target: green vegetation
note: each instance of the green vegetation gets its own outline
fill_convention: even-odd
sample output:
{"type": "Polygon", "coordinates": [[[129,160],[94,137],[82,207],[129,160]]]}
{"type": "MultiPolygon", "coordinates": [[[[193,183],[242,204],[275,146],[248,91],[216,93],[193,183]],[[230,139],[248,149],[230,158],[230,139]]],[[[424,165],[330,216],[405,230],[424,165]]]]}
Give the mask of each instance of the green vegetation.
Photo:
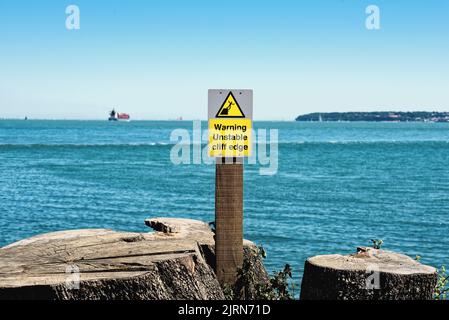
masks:
{"type": "Polygon", "coordinates": [[[437,284],[435,289],[434,298],[437,300],[447,300],[449,291],[449,276],[447,273],[445,266],[442,266],[438,272],[438,279],[437,284]]]}
{"type": "MultiPolygon", "coordinates": [[[[267,281],[261,283],[259,275],[257,274],[258,266],[266,257],[266,253],[263,247],[259,246],[256,250],[252,250],[251,254],[245,257],[242,268],[238,270],[238,279],[234,288],[228,285],[223,286],[223,291],[227,300],[295,300],[295,286],[292,280],[292,268],[287,263],[282,271],[274,272],[267,281]]],[[[438,271],[438,280],[435,288],[434,295],[435,300],[447,300],[449,297],[449,275],[444,265],[438,271]]],[[[371,239],[374,249],[380,249],[384,243],[382,239],[371,239]]],[[[422,256],[416,255],[415,260],[420,261],[422,256]]]]}
{"type": "Polygon", "coordinates": [[[262,260],[266,258],[266,253],[263,247],[259,246],[257,249],[252,251],[251,254],[245,257],[242,268],[238,272],[238,279],[234,288],[225,285],[223,289],[226,299],[231,300],[293,300],[295,287],[292,280],[292,270],[289,264],[286,264],[283,270],[278,272],[273,272],[273,274],[267,281],[260,283],[260,275],[256,274],[258,269],[258,265],[262,260]]]}
{"type": "Polygon", "coordinates": [[[329,121],[333,122],[344,121],[358,121],[381,122],[449,122],[449,112],[344,112],[340,113],[334,112],[336,113],[314,113],[298,116],[295,121],[329,121]]]}
{"type": "Polygon", "coordinates": [[[269,300],[293,300],[295,296],[295,284],[289,279],[292,279],[292,270],[289,264],[286,264],[283,271],[278,272],[274,272],[272,277],[270,279],[270,283],[267,287],[265,298],[269,300]]]}
{"type": "Polygon", "coordinates": [[[381,239],[371,239],[371,241],[373,244],[373,248],[376,249],[381,249],[381,247],[383,244],[383,240],[381,239]]]}

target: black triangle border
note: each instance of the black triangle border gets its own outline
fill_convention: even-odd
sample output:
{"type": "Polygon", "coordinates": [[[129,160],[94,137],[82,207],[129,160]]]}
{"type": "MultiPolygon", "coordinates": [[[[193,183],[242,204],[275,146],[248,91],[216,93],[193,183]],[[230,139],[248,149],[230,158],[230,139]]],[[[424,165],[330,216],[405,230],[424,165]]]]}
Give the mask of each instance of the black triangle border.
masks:
{"type": "Polygon", "coordinates": [[[238,101],[233,94],[232,91],[230,91],[223,103],[221,107],[219,109],[215,117],[216,118],[246,118],[246,117],[238,102],[238,101]],[[243,116],[221,116],[219,115],[221,111],[225,106],[226,103],[230,96],[233,98],[242,115],[243,116]]]}

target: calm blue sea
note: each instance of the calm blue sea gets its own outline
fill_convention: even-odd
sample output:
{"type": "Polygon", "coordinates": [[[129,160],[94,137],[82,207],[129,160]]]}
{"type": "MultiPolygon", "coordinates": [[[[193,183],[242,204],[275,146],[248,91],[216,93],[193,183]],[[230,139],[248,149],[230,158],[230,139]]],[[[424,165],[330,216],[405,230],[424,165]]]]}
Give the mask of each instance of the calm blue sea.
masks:
{"type": "MultiPolygon", "coordinates": [[[[423,262],[438,267],[449,262],[449,125],[433,123],[325,123],[257,122],[255,127],[279,130],[279,170],[276,176],[260,176],[257,165],[247,165],[245,169],[245,237],[265,247],[268,253],[266,264],[269,270],[280,269],[286,261],[293,266],[298,282],[306,258],[317,254],[352,253],[359,245],[369,245],[372,238],[384,239],[384,248],[402,252],[411,256],[420,255],[423,262]]],[[[16,121],[2,120],[0,126],[0,246],[41,233],[67,229],[92,228],[107,228],[143,232],[148,231],[143,222],[145,218],[159,216],[193,218],[208,222],[214,220],[214,165],[173,165],[170,160],[170,133],[177,128],[192,129],[192,122],[175,122],[135,121],[128,123],[110,123],[106,121],[16,121]]]]}

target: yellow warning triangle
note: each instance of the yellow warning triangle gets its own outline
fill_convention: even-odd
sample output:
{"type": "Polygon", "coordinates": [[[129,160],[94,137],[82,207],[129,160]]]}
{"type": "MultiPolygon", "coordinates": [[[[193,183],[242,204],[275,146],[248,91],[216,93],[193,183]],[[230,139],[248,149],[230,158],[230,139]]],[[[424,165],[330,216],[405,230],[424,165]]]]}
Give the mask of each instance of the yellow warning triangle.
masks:
{"type": "Polygon", "coordinates": [[[232,92],[230,92],[218,112],[216,116],[216,118],[245,118],[245,116],[239,105],[232,92]]]}

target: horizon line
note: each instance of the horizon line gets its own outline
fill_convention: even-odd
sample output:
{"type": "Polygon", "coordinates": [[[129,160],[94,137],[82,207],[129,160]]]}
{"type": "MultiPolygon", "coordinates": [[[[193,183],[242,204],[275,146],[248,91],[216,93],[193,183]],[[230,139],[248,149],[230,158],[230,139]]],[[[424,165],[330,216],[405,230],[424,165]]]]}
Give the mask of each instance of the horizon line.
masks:
{"type": "MultiPolygon", "coordinates": [[[[10,120],[19,121],[95,121],[116,122],[114,121],[109,121],[108,119],[100,118],[26,118],[28,119],[15,117],[9,118],[1,118],[0,116],[0,121],[10,120]]],[[[177,122],[183,122],[200,121],[205,122],[209,119],[181,119],[183,120],[175,119],[145,119],[139,118],[141,119],[132,119],[128,121],[116,121],[119,122],[124,122],[147,121],[156,121],[177,122]]],[[[278,122],[296,122],[295,118],[293,119],[257,119],[252,121],[278,122]]]]}

